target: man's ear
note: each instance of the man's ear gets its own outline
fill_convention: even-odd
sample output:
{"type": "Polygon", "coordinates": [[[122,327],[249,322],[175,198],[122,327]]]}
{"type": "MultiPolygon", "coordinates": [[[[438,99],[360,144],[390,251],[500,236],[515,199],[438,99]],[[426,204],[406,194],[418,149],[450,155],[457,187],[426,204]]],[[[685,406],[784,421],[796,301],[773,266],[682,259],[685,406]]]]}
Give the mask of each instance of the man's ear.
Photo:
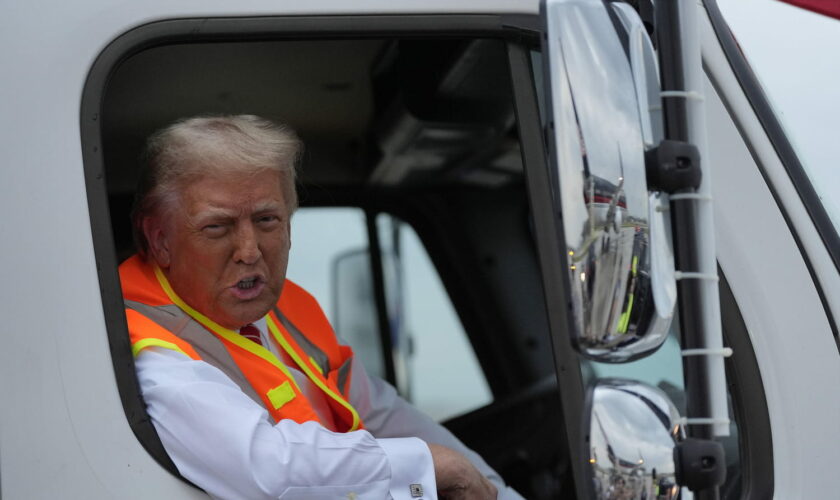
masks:
{"type": "Polygon", "coordinates": [[[144,218],[142,225],[145,236],[148,243],[148,250],[150,255],[162,269],[168,269],[171,259],[168,235],[165,231],[158,217],[153,216],[149,216],[144,218]]]}

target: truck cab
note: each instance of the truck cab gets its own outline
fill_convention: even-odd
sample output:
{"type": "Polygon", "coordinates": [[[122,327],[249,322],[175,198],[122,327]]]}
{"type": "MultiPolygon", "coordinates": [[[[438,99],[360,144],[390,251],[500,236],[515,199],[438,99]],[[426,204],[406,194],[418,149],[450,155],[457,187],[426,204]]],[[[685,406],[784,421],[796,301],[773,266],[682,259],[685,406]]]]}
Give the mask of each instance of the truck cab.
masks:
{"type": "Polygon", "coordinates": [[[538,1],[302,3],[163,2],[121,3],[87,0],[44,10],[30,3],[9,8],[0,25],[0,63],[8,70],[0,89],[3,168],[2,226],[4,347],[0,352],[4,401],[0,415],[0,497],[15,498],[207,498],[205,493],[180,477],[157,437],[140,394],[127,332],[117,266],[134,252],[129,218],[145,137],[176,119],[201,114],[255,114],[287,123],[301,136],[306,148],[298,170],[300,207],[294,217],[289,277],[318,297],[340,337],[351,343],[369,371],[385,379],[481,455],[525,498],[808,498],[832,497],[839,406],[840,350],[835,319],[840,312],[840,239],[714,0],[676,2],[669,19],[664,2],[538,1]],[[632,398],[662,397],[676,427],[674,447],[697,426],[726,453],[711,476],[689,489],[687,475],[702,472],[669,461],[664,470],[645,464],[645,440],[612,446],[615,457],[593,451],[610,409],[598,406],[597,388],[644,384],[632,398]],[[696,187],[669,190],[651,181],[649,153],[669,138],[697,147],[702,179],[696,187]],[[619,123],[607,105],[612,99],[635,117],[636,137],[618,166],[589,138],[609,136],[619,123]],[[622,82],[600,73],[596,39],[620,57],[622,82]],[[564,25],[604,29],[563,38],[564,25]],[[581,254],[598,251],[597,266],[584,269],[581,254]],[[578,196],[585,223],[563,202],[578,196]],[[562,169],[581,164],[580,186],[562,169]],[[596,63],[575,66],[574,49],[596,63]],[[632,100],[592,91],[618,92],[620,82],[632,100]],[[617,219],[616,239],[602,239],[617,219]],[[712,260],[689,260],[708,249],[712,260]]]}

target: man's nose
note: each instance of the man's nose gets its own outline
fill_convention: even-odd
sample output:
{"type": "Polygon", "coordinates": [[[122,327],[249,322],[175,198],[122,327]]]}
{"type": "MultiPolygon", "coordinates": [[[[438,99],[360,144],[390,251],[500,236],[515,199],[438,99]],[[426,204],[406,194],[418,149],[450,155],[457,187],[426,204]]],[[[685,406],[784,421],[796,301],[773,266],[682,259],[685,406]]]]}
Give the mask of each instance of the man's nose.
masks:
{"type": "Polygon", "coordinates": [[[261,252],[257,233],[254,227],[249,224],[243,224],[240,228],[238,232],[235,244],[236,245],[233,258],[235,262],[249,265],[257,263],[261,257],[261,252]]]}

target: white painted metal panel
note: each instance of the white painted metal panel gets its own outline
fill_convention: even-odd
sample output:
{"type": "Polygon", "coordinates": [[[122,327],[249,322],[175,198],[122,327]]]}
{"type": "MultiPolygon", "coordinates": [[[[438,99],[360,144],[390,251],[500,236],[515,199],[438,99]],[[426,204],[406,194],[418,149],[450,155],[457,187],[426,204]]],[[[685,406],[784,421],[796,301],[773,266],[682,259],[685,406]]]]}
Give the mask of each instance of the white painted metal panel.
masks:
{"type": "MultiPolygon", "coordinates": [[[[825,312],[805,263],[774,199],[739,132],[711,85],[706,86],[710,163],[717,181],[714,186],[715,219],[719,262],[730,284],[748,329],[759,365],[766,394],[772,431],[775,489],[776,498],[828,498],[836,495],[834,468],[840,457],[836,444],[837,424],[840,419],[840,400],[837,396],[837,382],[840,378],[840,359],[825,312]]],[[[790,182],[727,63],[705,16],[702,20],[704,60],[708,72],[724,94],[725,99],[741,125],[793,221],[800,236],[807,240],[815,238],[815,232],[790,182]]],[[[812,262],[833,276],[829,288],[835,287],[837,272],[812,257],[812,262]]],[[[813,240],[804,244],[814,249],[813,240]]]]}

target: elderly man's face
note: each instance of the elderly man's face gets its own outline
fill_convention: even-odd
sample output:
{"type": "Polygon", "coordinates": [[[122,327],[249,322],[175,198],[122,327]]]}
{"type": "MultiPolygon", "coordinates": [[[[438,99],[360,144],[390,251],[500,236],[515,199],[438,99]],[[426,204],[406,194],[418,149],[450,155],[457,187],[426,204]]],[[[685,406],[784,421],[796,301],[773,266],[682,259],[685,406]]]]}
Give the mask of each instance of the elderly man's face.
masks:
{"type": "Polygon", "coordinates": [[[237,329],[262,317],[275,305],[284,284],[290,246],[290,218],[279,172],[263,171],[256,174],[228,174],[205,177],[191,183],[181,190],[178,204],[168,220],[149,222],[144,226],[153,256],[164,271],[176,293],[188,304],[221,325],[231,329],[237,329]]]}

